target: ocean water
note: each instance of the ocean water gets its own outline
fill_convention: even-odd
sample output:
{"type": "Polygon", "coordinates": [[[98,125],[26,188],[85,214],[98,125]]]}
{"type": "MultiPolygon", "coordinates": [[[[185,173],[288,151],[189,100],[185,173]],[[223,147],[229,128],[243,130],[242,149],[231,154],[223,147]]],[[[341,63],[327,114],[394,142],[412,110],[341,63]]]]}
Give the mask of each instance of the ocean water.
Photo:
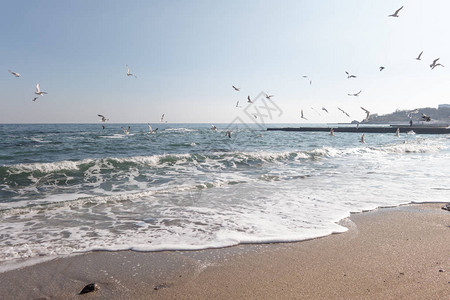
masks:
{"type": "Polygon", "coordinates": [[[355,212],[413,202],[450,201],[450,136],[446,135],[366,134],[366,144],[361,143],[359,134],[338,132],[334,138],[327,133],[266,131],[259,126],[234,126],[231,139],[225,136],[227,124],[217,125],[218,131],[210,130],[210,124],[151,124],[159,129],[156,134],[149,133],[147,124],[132,124],[129,135],[124,134],[120,127],[129,124],[106,124],[106,130],[100,124],[0,125],[0,265],[33,258],[66,255],[94,250],[119,250],[130,249],[138,251],[189,250],[230,246],[235,244],[298,241],[345,231],[337,222],[355,212]]]}

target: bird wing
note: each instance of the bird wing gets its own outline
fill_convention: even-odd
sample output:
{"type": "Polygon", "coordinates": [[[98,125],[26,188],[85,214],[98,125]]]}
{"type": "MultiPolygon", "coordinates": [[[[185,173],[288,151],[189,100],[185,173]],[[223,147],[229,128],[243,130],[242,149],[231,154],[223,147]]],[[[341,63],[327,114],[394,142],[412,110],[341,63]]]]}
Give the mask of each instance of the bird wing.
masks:
{"type": "Polygon", "coordinates": [[[418,56],[417,59],[420,59],[422,54],[423,54],[423,50],[418,56]]]}
{"type": "Polygon", "coordinates": [[[362,91],[361,89],[359,92],[354,95],[359,95],[362,91]]]}
{"type": "Polygon", "coordinates": [[[397,10],[395,11],[394,15],[397,15],[399,12],[403,7],[404,6],[401,7],[397,10]]]}
{"type": "Polygon", "coordinates": [[[99,114],[98,115],[99,117],[104,118],[105,118],[103,115],[99,114]]]}
{"type": "Polygon", "coordinates": [[[362,107],[359,107],[367,113],[368,113],[370,112],[366,109],[362,107]]]}

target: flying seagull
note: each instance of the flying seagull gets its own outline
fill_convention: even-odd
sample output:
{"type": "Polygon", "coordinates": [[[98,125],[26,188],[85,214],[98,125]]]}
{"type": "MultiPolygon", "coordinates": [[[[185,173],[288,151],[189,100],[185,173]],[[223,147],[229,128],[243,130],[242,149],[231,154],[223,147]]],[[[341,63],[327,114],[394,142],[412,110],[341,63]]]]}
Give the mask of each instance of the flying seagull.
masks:
{"type": "Polygon", "coordinates": [[[265,94],[265,98],[270,100],[274,95],[268,95],[266,92],[265,94]]]}
{"type": "Polygon", "coordinates": [[[384,66],[380,66],[379,68],[380,72],[384,69],[386,68],[384,66]]]}
{"type": "Polygon", "coordinates": [[[31,100],[34,101],[35,101],[39,98],[37,97],[35,97],[31,100]]]}
{"type": "Polygon", "coordinates": [[[416,109],[412,111],[411,110],[408,114],[408,117],[411,117],[413,115],[411,114],[416,114],[420,112],[418,111],[420,110],[416,109]]]}
{"type": "Polygon", "coordinates": [[[337,107],[340,111],[349,117],[350,117],[348,113],[347,113],[343,110],[341,108],[337,107]]]}
{"type": "Polygon", "coordinates": [[[217,129],[218,128],[214,125],[211,125],[211,130],[216,131],[217,129]]]}
{"type": "Polygon", "coordinates": [[[133,77],[137,78],[137,76],[131,73],[130,74],[130,69],[128,65],[126,65],[127,69],[127,76],[135,76],[133,77]]]}
{"type": "Polygon", "coordinates": [[[160,122],[164,122],[164,118],[165,114],[162,114],[161,119],[160,117],[160,122]]]}
{"type": "Polygon", "coordinates": [[[20,77],[21,75],[19,73],[9,70],[8,70],[10,73],[16,77],[20,77]]]}
{"type": "Polygon", "coordinates": [[[366,112],[366,116],[365,121],[368,121],[370,113],[368,110],[362,107],[360,108],[366,112]]]}
{"type": "Polygon", "coordinates": [[[49,93],[40,91],[40,87],[39,82],[36,86],[36,90],[35,94],[41,96],[45,95],[43,94],[47,94],[49,93]]]}
{"type": "Polygon", "coordinates": [[[422,112],[422,117],[421,117],[424,121],[429,122],[431,121],[431,117],[423,113],[422,112]]]}
{"type": "Polygon", "coordinates": [[[354,94],[348,94],[348,96],[353,96],[358,97],[359,95],[362,91],[361,89],[360,91],[354,94]]]}
{"type": "Polygon", "coordinates": [[[304,118],[303,109],[301,109],[301,110],[301,118],[307,120],[308,120],[305,116],[304,118]]]}
{"type": "Polygon", "coordinates": [[[123,127],[121,127],[124,132],[124,134],[128,135],[130,132],[130,126],[128,126],[128,129],[126,129],[123,127]]]}
{"type": "Polygon", "coordinates": [[[250,100],[250,96],[248,96],[247,101],[247,103],[253,103],[251,99],[250,100]]]}
{"type": "Polygon", "coordinates": [[[418,55],[418,57],[414,59],[418,60],[421,60],[421,57],[423,53],[423,51],[418,55]]]}
{"type": "Polygon", "coordinates": [[[348,79],[353,78],[357,78],[357,76],[349,74],[346,70],[345,72],[347,75],[347,77],[348,79]]]}
{"type": "Polygon", "coordinates": [[[363,133],[361,137],[361,138],[360,142],[363,143],[365,143],[365,134],[363,133]]]}
{"type": "Polygon", "coordinates": [[[306,75],[303,75],[302,77],[308,80],[309,80],[309,81],[310,86],[312,84],[312,80],[306,75]]]}
{"type": "Polygon", "coordinates": [[[334,131],[334,130],[332,127],[330,131],[330,136],[335,136],[334,131]]]}
{"type": "Polygon", "coordinates": [[[403,7],[404,6],[401,7],[395,11],[395,13],[391,15],[388,15],[388,17],[399,17],[399,15],[398,14],[403,7]]]}
{"type": "Polygon", "coordinates": [[[324,107],[322,107],[322,110],[326,112],[327,114],[328,112],[328,110],[324,107]]]}
{"type": "Polygon", "coordinates": [[[151,123],[147,123],[149,130],[150,133],[157,133],[155,132],[159,129],[157,127],[154,131],[152,128],[150,124],[151,123]]]}
{"type": "Polygon", "coordinates": [[[229,130],[227,130],[225,136],[229,137],[230,138],[231,138],[232,132],[229,130]]]}
{"type": "Polygon", "coordinates": [[[105,122],[109,120],[110,119],[106,119],[106,117],[100,114],[98,114],[98,118],[99,117],[102,119],[99,121],[104,122],[105,122]]]}
{"type": "Polygon", "coordinates": [[[239,91],[241,89],[239,88],[238,88],[233,85],[232,86],[232,87],[235,91],[239,91]]]}
{"type": "Polygon", "coordinates": [[[441,58],[438,58],[434,60],[430,66],[431,69],[433,69],[438,66],[440,66],[444,67],[445,66],[439,63],[436,62],[441,58]]]}

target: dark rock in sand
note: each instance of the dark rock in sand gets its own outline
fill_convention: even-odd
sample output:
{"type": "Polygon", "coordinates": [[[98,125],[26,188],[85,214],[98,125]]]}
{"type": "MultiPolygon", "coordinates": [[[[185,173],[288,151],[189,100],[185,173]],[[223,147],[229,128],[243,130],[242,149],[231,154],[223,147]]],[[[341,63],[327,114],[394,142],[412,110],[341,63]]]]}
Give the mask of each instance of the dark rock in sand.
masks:
{"type": "Polygon", "coordinates": [[[95,283],[91,283],[87,285],[86,285],[79,294],[83,294],[93,292],[99,289],[99,286],[95,283]]]}
{"type": "Polygon", "coordinates": [[[450,211],[450,203],[445,204],[442,208],[443,209],[449,211],[450,211]]]}

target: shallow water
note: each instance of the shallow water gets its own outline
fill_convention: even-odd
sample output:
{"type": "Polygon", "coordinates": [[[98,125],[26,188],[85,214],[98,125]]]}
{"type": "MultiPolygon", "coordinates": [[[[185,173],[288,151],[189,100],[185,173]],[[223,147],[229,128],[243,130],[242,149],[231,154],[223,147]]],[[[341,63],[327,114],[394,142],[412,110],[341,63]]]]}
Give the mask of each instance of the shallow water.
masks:
{"type": "Polygon", "coordinates": [[[146,124],[133,124],[129,135],[124,135],[120,127],[128,124],[108,124],[104,130],[97,124],[37,125],[0,125],[0,262],[40,256],[64,255],[98,249],[117,250],[121,249],[150,250],[201,249],[247,243],[302,240],[347,230],[335,223],[353,212],[412,202],[448,201],[450,193],[450,137],[446,135],[418,135],[366,134],[366,144],[360,143],[360,136],[353,133],[338,133],[332,138],[328,133],[265,131],[257,126],[242,126],[233,128],[232,138],[225,137],[227,125],[217,125],[218,131],[212,131],[209,124],[165,124],[151,124],[159,131],[151,135],[146,124]]]}

